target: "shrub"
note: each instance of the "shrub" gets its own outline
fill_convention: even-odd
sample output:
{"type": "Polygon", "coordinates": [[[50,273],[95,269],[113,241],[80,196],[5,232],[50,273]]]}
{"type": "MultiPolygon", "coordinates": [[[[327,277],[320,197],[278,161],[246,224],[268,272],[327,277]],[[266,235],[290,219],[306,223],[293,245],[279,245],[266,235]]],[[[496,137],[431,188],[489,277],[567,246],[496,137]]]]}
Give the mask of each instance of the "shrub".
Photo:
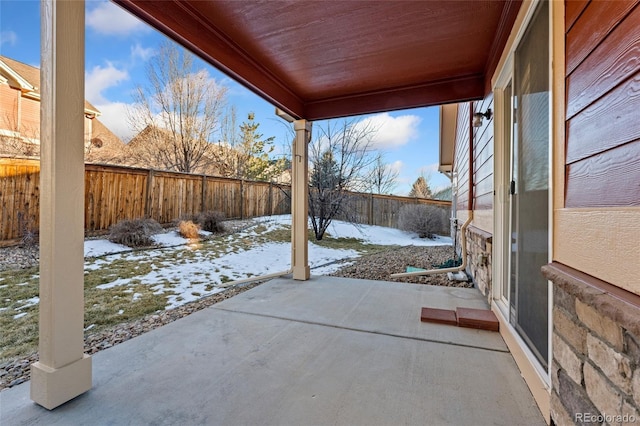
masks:
{"type": "Polygon", "coordinates": [[[28,249],[34,249],[38,248],[39,244],[39,232],[31,230],[25,230],[23,234],[21,241],[22,246],[28,249]]]}
{"type": "Polygon", "coordinates": [[[183,221],[178,222],[178,232],[182,237],[190,239],[194,239],[199,238],[199,232],[200,230],[199,226],[192,221],[183,221]]]}
{"type": "Polygon", "coordinates": [[[196,223],[198,223],[198,214],[184,214],[177,218],[172,221],[172,225],[179,228],[179,224],[184,221],[190,221],[196,223]]]}
{"type": "Polygon", "coordinates": [[[152,219],[137,219],[133,220],[123,220],[110,227],[108,239],[112,242],[125,245],[131,247],[144,247],[154,245],[152,235],[162,232],[163,229],[159,223],[152,219]]]}
{"type": "Polygon", "coordinates": [[[437,233],[447,232],[449,219],[447,210],[432,205],[418,204],[402,206],[399,213],[398,222],[399,228],[406,231],[416,232],[420,238],[428,238],[433,239],[437,233]]]}
{"type": "Polygon", "coordinates": [[[226,231],[223,221],[225,217],[223,213],[215,211],[206,211],[199,214],[196,221],[200,226],[202,230],[214,233],[222,233],[226,231]]]}
{"type": "Polygon", "coordinates": [[[18,212],[17,216],[18,220],[18,225],[22,231],[22,235],[21,244],[24,248],[31,249],[37,249],[39,244],[39,231],[38,226],[33,223],[33,219],[21,212],[18,212]]]}

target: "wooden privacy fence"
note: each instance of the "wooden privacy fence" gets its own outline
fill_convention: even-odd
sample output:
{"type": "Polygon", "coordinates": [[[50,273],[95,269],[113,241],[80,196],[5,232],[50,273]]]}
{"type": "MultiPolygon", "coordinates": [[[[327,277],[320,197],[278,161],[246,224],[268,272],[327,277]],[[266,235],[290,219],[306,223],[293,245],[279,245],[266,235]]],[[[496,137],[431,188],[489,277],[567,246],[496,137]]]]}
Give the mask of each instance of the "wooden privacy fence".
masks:
{"type": "Polygon", "coordinates": [[[26,231],[36,231],[39,221],[39,201],[40,197],[39,190],[39,174],[40,166],[38,161],[0,158],[0,240],[9,240],[22,237],[26,231]]]}
{"type": "Polygon", "coordinates": [[[339,215],[337,219],[353,221],[357,223],[382,226],[394,228],[398,228],[398,218],[401,207],[410,204],[418,204],[433,205],[447,210],[447,218],[450,214],[451,202],[438,200],[366,193],[358,193],[350,192],[348,197],[345,201],[346,206],[343,209],[344,214],[339,215]]]}
{"type": "Polygon", "coordinates": [[[289,187],[266,182],[245,181],[227,178],[111,166],[85,164],[85,227],[87,231],[96,231],[105,230],[122,219],[131,219],[145,217],[152,218],[165,225],[179,218],[195,215],[203,211],[218,211],[224,213],[227,218],[245,218],[290,213],[289,187]]]}
{"type": "MultiPolygon", "coordinates": [[[[211,210],[224,213],[227,218],[244,218],[290,213],[290,186],[266,182],[245,181],[227,178],[106,165],[85,164],[85,231],[90,232],[104,231],[120,220],[148,217],[166,225],[176,219],[211,210]]],[[[39,161],[30,159],[16,159],[0,158],[0,241],[20,239],[26,232],[37,231],[39,224],[39,161]]]]}
{"type": "MultiPolygon", "coordinates": [[[[85,231],[90,232],[104,231],[120,220],[150,217],[165,225],[179,218],[197,214],[203,211],[216,211],[224,213],[227,218],[246,218],[291,213],[290,186],[266,182],[246,181],[236,179],[108,165],[85,164],[85,231]]],[[[13,240],[23,237],[25,233],[37,231],[39,224],[39,160],[0,158],[0,241],[13,240]]],[[[355,218],[359,223],[396,227],[399,208],[406,204],[431,204],[450,209],[451,202],[372,194],[351,193],[348,199],[349,211],[356,212],[355,218]]]]}

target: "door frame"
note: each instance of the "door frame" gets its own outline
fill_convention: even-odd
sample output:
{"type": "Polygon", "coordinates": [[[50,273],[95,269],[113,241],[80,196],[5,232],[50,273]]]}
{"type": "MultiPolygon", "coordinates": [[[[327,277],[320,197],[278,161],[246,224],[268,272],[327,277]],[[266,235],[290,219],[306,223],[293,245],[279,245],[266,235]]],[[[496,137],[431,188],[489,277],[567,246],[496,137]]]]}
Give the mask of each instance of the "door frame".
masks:
{"type": "MultiPolygon", "coordinates": [[[[553,302],[552,283],[548,280],[548,350],[549,368],[543,367],[524,340],[510,323],[509,300],[504,298],[503,294],[510,295],[510,272],[509,268],[511,252],[510,243],[511,217],[508,180],[510,176],[511,160],[511,146],[505,147],[513,141],[513,127],[510,122],[507,128],[505,121],[505,109],[512,106],[505,104],[504,93],[506,87],[511,83],[513,91],[514,61],[514,54],[541,0],[535,0],[529,3],[524,3],[512,31],[511,35],[492,81],[495,113],[494,125],[494,227],[492,277],[493,275],[492,298],[492,308],[501,321],[501,331],[528,384],[531,389],[543,387],[549,393],[551,384],[552,336],[552,312],[553,302]],[[518,359],[520,355],[529,366],[522,366],[518,359]],[[509,342],[518,346],[512,348],[509,342]]],[[[553,43],[554,37],[554,19],[564,19],[563,14],[558,17],[558,11],[563,12],[564,2],[549,1],[549,82],[550,86],[549,107],[549,180],[548,239],[549,263],[553,257],[553,177],[554,173],[553,164],[554,95],[553,62],[555,47],[553,43]],[[560,10],[555,3],[561,3],[560,10]]],[[[538,405],[547,405],[549,402],[541,404],[537,397],[538,405]]]]}

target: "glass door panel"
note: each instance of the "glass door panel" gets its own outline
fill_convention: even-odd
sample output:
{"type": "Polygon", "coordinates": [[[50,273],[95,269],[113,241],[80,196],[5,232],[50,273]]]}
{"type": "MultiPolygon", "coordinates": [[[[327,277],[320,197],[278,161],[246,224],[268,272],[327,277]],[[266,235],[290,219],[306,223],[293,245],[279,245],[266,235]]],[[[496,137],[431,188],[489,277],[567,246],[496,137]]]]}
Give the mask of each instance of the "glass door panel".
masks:
{"type": "Polygon", "coordinates": [[[542,364],[546,367],[548,363],[548,285],[540,270],[548,261],[548,201],[549,179],[549,71],[548,4],[544,1],[536,12],[515,53],[514,68],[513,130],[511,180],[510,190],[511,200],[510,316],[510,320],[542,364]]]}

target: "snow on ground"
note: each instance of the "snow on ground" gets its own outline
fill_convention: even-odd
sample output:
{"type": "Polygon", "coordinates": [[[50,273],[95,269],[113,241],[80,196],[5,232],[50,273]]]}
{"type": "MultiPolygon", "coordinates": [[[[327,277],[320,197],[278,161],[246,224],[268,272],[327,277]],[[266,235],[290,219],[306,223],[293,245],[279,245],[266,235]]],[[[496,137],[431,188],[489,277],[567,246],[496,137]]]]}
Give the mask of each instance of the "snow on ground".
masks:
{"type": "Polygon", "coordinates": [[[397,229],[370,225],[355,225],[347,222],[339,221],[333,221],[326,230],[331,236],[345,238],[354,238],[362,240],[369,244],[410,246],[408,245],[423,246],[452,245],[452,241],[450,237],[436,236],[434,240],[423,238],[419,238],[417,234],[397,229]]]}
{"type": "MultiPolygon", "coordinates": [[[[141,282],[150,287],[157,294],[165,294],[167,298],[167,310],[183,304],[225,290],[219,286],[225,282],[284,271],[288,270],[291,254],[290,244],[272,242],[255,246],[247,250],[228,253],[216,258],[208,258],[206,250],[193,252],[193,258],[184,263],[175,261],[163,262],[148,273],[135,278],[136,282],[141,282]]],[[[309,244],[309,255],[311,266],[322,265],[339,260],[358,256],[358,252],[351,250],[336,250],[309,244]]],[[[108,289],[118,286],[133,286],[132,279],[119,278],[114,281],[96,286],[100,289],[108,289]]],[[[137,260],[139,253],[124,253],[117,257],[126,261],[137,260]]],[[[328,273],[338,269],[338,264],[323,267],[322,273],[328,273]]],[[[150,258],[154,253],[147,253],[150,258]]],[[[137,300],[134,294],[132,301],[137,300]]]]}
{"type": "MultiPolygon", "coordinates": [[[[133,249],[127,246],[111,242],[111,241],[103,239],[98,239],[96,240],[87,240],[84,244],[84,253],[85,257],[96,257],[108,254],[132,251],[133,249]]],[[[175,231],[159,234],[152,237],[156,244],[162,247],[168,247],[187,244],[189,240],[181,236],[175,231]]],[[[210,235],[211,233],[202,231],[201,234],[206,235],[210,235]]]]}
{"type": "Polygon", "coordinates": [[[97,240],[88,240],[84,242],[84,257],[93,257],[102,256],[106,254],[122,252],[133,250],[125,245],[116,244],[104,239],[97,240]]]}
{"type": "MultiPolygon", "coordinates": [[[[397,229],[371,225],[355,224],[343,221],[337,221],[333,220],[326,231],[331,236],[337,238],[355,238],[360,240],[367,244],[408,246],[412,245],[417,246],[428,246],[451,245],[453,240],[449,237],[437,236],[433,240],[418,237],[416,233],[404,231],[397,229]]],[[[291,215],[279,215],[277,216],[267,216],[253,219],[258,222],[291,225],[291,215]]],[[[307,225],[311,228],[311,222],[307,225]]]]}
{"type": "MultiPolygon", "coordinates": [[[[99,289],[107,289],[119,286],[126,287],[125,292],[131,293],[133,304],[143,296],[133,288],[142,284],[157,294],[164,294],[167,298],[166,310],[224,290],[220,285],[230,281],[285,271],[290,267],[291,247],[289,243],[275,242],[256,243],[250,246],[233,246],[233,242],[241,239],[250,240],[259,235],[254,226],[249,228],[227,237],[230,247],[224,252],[213,252],[199,247],[173,231],[154,236],[154,240],[159,247],[151,250],[135,251],[128,247],[105,240],[87,240],[84,247],[86,272],[109,267],[112,261],[119,260],[152,264],[149,272],[128,279],[118,278],[111,282],[100,285],[99,289]],[[189,249],[189,256],[183,255],[189,249]]],[[[420,239],[416,234],[390,228],[366,225],[357,225],[335,220],[326,231],[332,238],[356,238],[367,244],[409,246],[452,245],[451,238],[438,237],[434,240],[420,239]]],[[[334,272],[360,255],[356,250],[326,248],[309,241],[309,261],[314,275],[322,275],[334,272]]],[[[262,225],[267,231],[280,229],[291,224],[291,215],[254,218],[254,223],[262,225]]],[[[26,300],[18,311],[39,302],[35,298],[26,300]]]]}
{"type": "MultiPolygon", "coordinates": [[[[414,233],[392,228],[388,228],[379,226],[354,224],[342,221],[332,221],[327,230],[330,236],[338,238],[356,238],[367,244],[408,246],[408,245],[423,246],[452,245],[451,237],[436,236],[434,240],[421,238],[414,233]]],[[[96,257],[108,254],[132,251],[129,247],[111,242],[107,240],[90,240],[85,242],[84,251],[86,257],[96,257]]],[[[169,247],[187,244],[189,240],[180,236],[175,230],[165,233],[156,235],[152,238],[160,247],[169,247]]],[[[274,229],[279,225],[291,225],[291,215],[278,215],[255,218],[253,222],[265,224],[269,230],[274,229]]],[[[254,230],[249,229],[238,233],[240,237],[256,235],[254,230]]]]}

